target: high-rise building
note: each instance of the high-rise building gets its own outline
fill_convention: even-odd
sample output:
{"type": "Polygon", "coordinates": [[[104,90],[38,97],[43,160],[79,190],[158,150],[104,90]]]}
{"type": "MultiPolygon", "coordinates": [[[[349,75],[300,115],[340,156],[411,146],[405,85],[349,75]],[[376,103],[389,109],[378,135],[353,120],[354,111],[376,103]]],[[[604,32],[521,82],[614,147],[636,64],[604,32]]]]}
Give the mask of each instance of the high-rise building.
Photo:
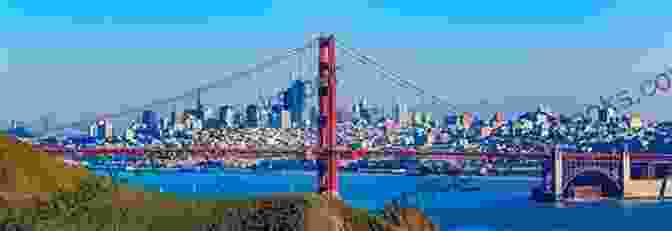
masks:
{"type": "Polygon", "coordinates": [[[195,109],[189,109],[184,111],[185,114],[193,115],[194,119],[202,119],[204,118],[204,114],[201,107],[201,110],[195,109]]]}
{"type": "Polygon", "coordinates": [[[315,98],[314,97],[314,84],[312,80],[305,80],[304,83],[304,106],[303,113],[302,117],[304,121],[304,127],[310,127],[311,125],[311,114],[310,109],[316,102],[315,98]]]}
{"type": "Polygon", "coordinates": [[[174,125],[176,129],[181,129],[185,128],[185,124],[186,116],[184,112],[176,112],[175,115],[175,120],[174,125]]]}
{"type": "Polygon", "coordinates": [[[219,122],[219,127],[232,127],[233,123],[233,119],[234,113],[233,107],[234,106],[226,104],[228,105],[223,105],[219,106],[218,118],[219,122]]]}
{"type": "Polygon", "coordinates": [[[233,126],[231,127],[239,128],[244,127],[246,119],[245,118],[245,113],[244,109],[245,109],[244,105],[236,105],[234,111],[233,126]]]}
{"type": "Polygon", "coordinates": [[[208,129],[218,128],[219,124],[218,115],[217,111],[214,107],[210,106],[203,106],[204,116],[202,123],[203,121],[203,128],[208,129]]]}
{"type": "Polygon", "coordinates": [[[246,127],[254,128],[258,127],[259,116],[258,111],[258,106],[254,104],[248,104],[246,108],[246,127]]]}
{"type": "Polygon", "coordinates": [[[174,126],[176,123],[176,118],[177,120],[176,115],[177,111],[176,106],[175,104],[172,105],[172,109],[171,111],[169,124],[170,126],[174,126]]]}
{"type": "Polygon", "coordinates": [[[304,82],[301,80],[294,80],[291,84],[287,91],[287,100],[288,106],[287,110],[290,112],[292,121],[291,119],[292,124],[301,124],[303,117],[303,113],[305,105],[305,94],[306,88],[304,82]]]}
{"type": "Polygon", "coordinates": [[[258,115],[259,113],[259,123],[258,121],[259,127],[270,127],[270,108],[265,106],[266,105],[258,105],[259,110],[258,115]]]}
{"type": "Polygon", "coordinates": [[[270,127],[273,128],[280,128],[282,125],[282,113],[283,109],[281,104],[274,104],[271,106],[270,113],[270,127]]]}
{"type": "Polygon", "coordinates": [[[217,114],[215,109],[211,106],[203,106],[204,116],[204,118],[205,120],[210,119],[217,119],[217,114]]]}
{"type": "Polygon", "coordinates": [[[98,139],[103,139],[114,136],[113,135],[113,130],[111,122],[110,122],[106,120],[99,120],[90,126],[89,135],[97,138],[98,139]]]}
{"type": "Polygon", "coordinates": [[[428,128],[430,129],[426,129],[426,140],[425,145],[428,146],[432,146],[432,145],[434,142],[435,131],[432,130],[434,129],[428,128]]]}
{"type": "Polygon", "coordinates": [[[363,108],[361,109],[360,110],[360,119],[364,121],[365,121],[370,124],[371,123],[373,118],[369,108],[363,108]]]}
{"type": "Polygon", "coordinates": [[[184,128],[187,129],[193,129],[193,125],[195,118],[192,114],[185,113],[184,128]]]}
{"type": "Polygon", "coordinates": [[[270,127],[273,128],[279,128],[282,126],[281,119],[281,111],[276,110],[272,110],[271,112],[270,121],[270,127]]]}
{"type": "Polygon", "coordinates": [[[608,113],[607,109],[600,109],[599,111],[599,115],[598,117],[599,121],[604,122],[608,121],[608,113]]]}
{"type": "Polygon", "coordinates": [[[447,127],[453,127],[459,124],[459,116],[453,113],[449,113],[448,115],[445,115],[444,120],[444,126],[447,127]]]}
{"type": "Polygon", "coordinates": [[[368,106],[369,106],[365,97],[361,97],[359,104],[360,104],[360,108],[365,109],[363,108],[368,108],[368,106]]]}
{"type": "Polygon", "coordinates": [[[289,111],[283,110],[281,113],[281,128],[285,129],[290,128],[291,128],[291,118],[289,111]]]}
{"type": "MultiPolygon", "coordinates": [[[[361,97],[359,102],[358,105],[359,109],[358,118],[367,122],[367,123],[371,123],[373,118],[372,117],[370,108],[365,97],[361,97]]],[[[354,116],[354,111],[353,114],[354,116]]]]}
{"type": "Polygon", "coordinates": [[[203,121],[203,128],[206,129],[212,129],[219,128],[220,122],[219,124],[219,120],[212,118],[210,118],[203,121]]]}
{"type": "Polygon", "coordinates": [[[147,126],[147,132],[151,134],[148,135],[155,137],[158,137],[160,132],[160,116],[158,112],[153,111],[149,110],[145,110],[142,114],[142,118],[141,122],[147,126]]]}
{"type": "Polygon", "coordinates": [[[160,124],[160,117],[158,112],[153,111],[149,110],[145,110],[142,114],[142,123],[146,124],[148,127],[155,128],[159,128],[160,124]]]}
{"type": "Polygon", "coordinates": [[[204,125],[204,123],[202,119],[194,118],[194,120],[193,120],[191,129],[203,129],[204,125]]]}
{"type": "Polygon", "coordinates": [[[360,112],[361,114],[360,108],[361,110],[360,105],[359,103],[353,103],[352,108],[352,112],[353,120],[357,120],[360,119],[360,112]]]}
{"type": "Polygon", "coordinates": [[[412,120],[411,118],[413,117],[412,113],[407,111],[402,111],[401,113],[400,111],[399,120],[400,126],[403,128],[407,128],[411,126],[413,121],[412,120]]]}
{"type": "Polygon", "coordinates": [[[396,102],[392,110],[392,116],[395,121],[399,121],[401,112],[401,104],[396,102]]]}
{"type": "Polygon", "coordinates": [[[319,125],[319,110],[317,106],[313,105],[310,109],[310,124],[312,124],[312,127],[318,127],[319,125]]]}
{"type": "Polygon", "coordinates": [[[105,138],[109,138],[113,136],[114,135],[113,130],[114,132],[112,124],[110,121],[105,121],[105,125],[104,136],[105,138]]]}
{"type": "Polygon", "coordinates": [[[418,127],[427,128],[431,127],[432,120],[430,112],[417,112],[415,113],[414,114],[414,123],[415,127],[418,127]]]}
{"type": "Polygon", "coordinates": [[[401,101],[398,96],[395,103],[394,101],[394,105],[392,108],[392,119],[393,117],[395,121],[399,121],[399,118],[401,114],[402,104],[401,106],[401,101]]]}
{"type": "Polygon", "coordinates": [[[97,122],[92,124],[89,127],[89,136],[93,137],[97,137],[97,122]]]}
{"type": "Polygon", "coordinates": [[[289,91],[287,90],[282,90],[280,94],[281,104],[283,108],[283,110],[287,110],[289,109],[290,101],[291,97],[289,95],[289,91]]]}
{"type": "Polygon", "coordinates": [[[169,128],[169,123],[170,121],[168,119],[162,118],[160,120],[161,127],[160,125],[160,130],[162,130],[162,131],[169,128]]]}

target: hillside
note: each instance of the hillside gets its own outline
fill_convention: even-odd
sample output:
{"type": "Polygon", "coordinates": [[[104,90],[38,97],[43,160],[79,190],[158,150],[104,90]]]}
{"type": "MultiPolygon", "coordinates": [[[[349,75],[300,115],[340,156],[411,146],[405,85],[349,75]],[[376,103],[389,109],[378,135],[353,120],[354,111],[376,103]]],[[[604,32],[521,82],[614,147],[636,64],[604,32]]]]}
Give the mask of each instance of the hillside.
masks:
{"type": "Polygon", "coordinates": [[[33,151],[28,144],[16,143],[16,141],[4,136],[0,136],[0,191],[5,199],[10,196],[14,196],[29,193],[42,196],[60,190],[68,192],[72,192],[78,190],[78,186],[82,178],[87,176],[89,172],[85,169],[73,168],[66,168],[63,160],[45,153],[33,151]]]}
{"type": "Polygon", "coordinates": [[[365,209],[354,209],[347,206],[343,201],[316,197],[313,193],[291,195],[292,200],[299,201],[294,208],[304,208],[290,213],[291,209],[269,210],[277,215],[266,217],[270,212],[258,206],[266,200],[287,201],[287,194],[271,194],[267,199],[230,201],[224,200],[208,200],[194,201],[180,200],[172,194],[135,191],[124,185],[114,185],[109,177],[98,177],[90,175],[87,169],[66,167],[60,156],[33,151],[29,145],[18,143],[0,135],[0,211],[9,216],[0,216],[0,230],[5,230],[8,224],[24,224],[32,226],[36,230],[62,231],[93,230],[193,230],[209,230],[214,227],[222,228],[233,226],[255,225],[247,223],[252,217],[263,218],[260,222],[272,226],[277,224],[278,217],[293,217],[308,230],[328,230],[351,231],[377,230],[422,231],[436,230],[425,216],[414,210],[401,209],[392,221],[388,222],[370,217],[365,209]],[[30,208],[26,210],[18,208],[30,208]]]}

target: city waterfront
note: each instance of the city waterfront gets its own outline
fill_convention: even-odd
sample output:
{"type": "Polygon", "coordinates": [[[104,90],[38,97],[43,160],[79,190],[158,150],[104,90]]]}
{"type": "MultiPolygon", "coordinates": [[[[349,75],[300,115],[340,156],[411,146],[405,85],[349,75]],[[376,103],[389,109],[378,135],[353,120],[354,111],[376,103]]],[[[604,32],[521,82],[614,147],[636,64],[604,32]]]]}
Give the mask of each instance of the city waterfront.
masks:
{"type": "MultiPolygon", "coordinates": [[[[559,202],[555,203],[540,203],[529,200],[530,189],[541,183],[539,178],[498,176],[499,177],[464,177],[469,184],[479,187],[479,191],[460,192],[450,189],[449,185],[456,181],[454,177],[440,176],[403,176],[342,173],[340,179],[341,196],[354,207],[380,210],[390,200],[400,199],[405,191],[407,196],[402,205],[421,207],[443,230],[586,230],[608,229],[617,230],[653,227],[659,227],[656,217],[672,210],[672,204],[658,201],[632,200],[624,201],[616,200],[559,202]]],[[[259,175],[233,170],[216,173],[170,173],[152,176],[133,176],[126,174],[121,174],[130,184],[151,191],[172,192],[183,198],[237,198],[275,192],[309,192],[315,189],[315,174],[301,171],[275,171],[259,175]]],[[[97,174],[107,174],[104,170],[97,174]]]]}

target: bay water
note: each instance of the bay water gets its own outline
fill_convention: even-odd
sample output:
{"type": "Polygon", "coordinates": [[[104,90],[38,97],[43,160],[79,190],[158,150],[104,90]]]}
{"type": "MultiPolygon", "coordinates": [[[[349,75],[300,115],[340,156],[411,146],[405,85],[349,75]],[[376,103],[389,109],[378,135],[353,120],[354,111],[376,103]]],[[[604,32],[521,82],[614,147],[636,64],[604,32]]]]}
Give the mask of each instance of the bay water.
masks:
{"type": "MultiPolygon", "coordinates": [[[[385,204],[391,200],[402,200],[402,205],[421,208],[443,231],[454,230],[474,231],[481,230],[530,230],[535,231],[558,230],[665,230],[672,229],[665,218],[672,213],[672,203],[640,200],[634,201],[611,200],[595,202],[568,202],[542,203],[529,200],[530,190],[540,183],[540,179],[528,177],[465,177],[459,178],[448,176],[408,176],[343,173],[339,176],[341,197],[353,207],[381,210],[385,204]],[[451,185],[465,178],[470,186],[479,187],[480,191],[456,191],[451,185]]],[[[144,190],[170,192],[176,193],[180,197],[198,199],[214,198],[227,199],[248,198],[256,195],[277,192],[312,192],[316,187],[316,177],[314,172],[298,171],[275,171],[261,174],[236,170],[224,171],[213,173],[167,173],[159,175],[136,176],[126,173],[120,175],[132,185],[142,186],[144,190]]],[[[97,171],[98,174],[105,175],[105,171],[97,171]]]]}

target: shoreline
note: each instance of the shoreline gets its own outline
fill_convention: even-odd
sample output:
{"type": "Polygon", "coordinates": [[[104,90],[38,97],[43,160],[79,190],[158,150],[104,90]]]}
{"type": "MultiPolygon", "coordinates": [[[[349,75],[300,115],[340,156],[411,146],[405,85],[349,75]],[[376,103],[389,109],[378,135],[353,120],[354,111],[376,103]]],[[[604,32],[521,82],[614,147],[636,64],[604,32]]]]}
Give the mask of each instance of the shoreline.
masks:
{"type": "MultiPolygon", "coordinates": [[[[317,176],[317,170],[292,170],[270,169],[255,169],[227,168],[215,169],[215,168],[203,170],[183,170],[176,168],[158,168],[155,170],[128,170],[120,168],[89,168],[90,171],[97,172],[105,172],[110,169],[117,170],[122,173],[142,175],[184,174],[205,175],[227,174],[228,173],[237,174],[264,175],[304,175],[317,176]]],[[[422,174],[410,175],[400,172],[391,172],[394,170],[372,171],[345,171],[341,170],[338,175],[345,175],[354,176],[358,175],[367,176],[401,176],[424,177],[464,177],[478,179],[478,178],[489,179],[529,179],[533,180],[541,177],[523,174],[505,175],[492,175],[484,176],[475,174],[471,175],[467,174],[456,175],[440,174],[422,174]]]]}

